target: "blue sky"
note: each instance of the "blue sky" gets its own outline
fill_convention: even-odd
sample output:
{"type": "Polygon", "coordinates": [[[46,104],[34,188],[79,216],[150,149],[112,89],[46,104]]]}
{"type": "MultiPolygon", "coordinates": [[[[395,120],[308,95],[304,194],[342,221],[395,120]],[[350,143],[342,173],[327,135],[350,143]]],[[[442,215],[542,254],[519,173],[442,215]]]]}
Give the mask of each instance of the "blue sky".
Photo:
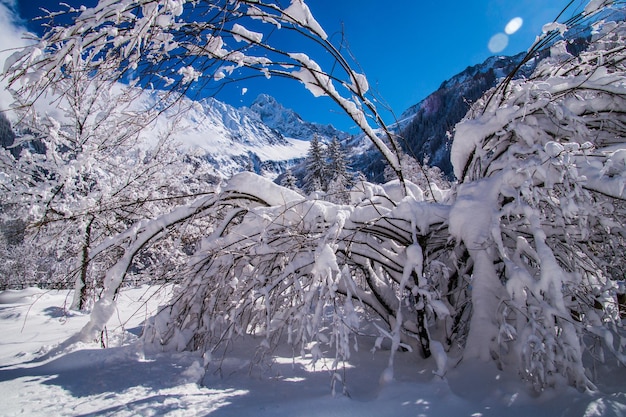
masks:
{"type": "MultiPolygon", "coordinates": [[[[506,24],[515,18],[521,18],[523,23],[519,30],[507,36],[508,45],[497,54],[512,55],[527,49],[541,31],[541,27],[554,19],[571,0],[457,0],[435,1],[397,0],[378,1],[370,0],[307,0],[310,9],[329,35],[343,29],[353,54],[380,96],[387,101],[397,116],[410,106],[418,102],[436,89],[443,81],[460,72],[468,66],[477,64],[494,54],[488,47],[491,38],[498,33],[504,33],[506,24]]],[[[259,93],[266,93],[274,96],[287,107],[293,108],[306,120],[332,124],[347,131],[354,124],[328,100],[313,97],[303,87],[286,80],[264,80],[258,79],[224,89],[217,97],[235,106],[249,105],[259,93]],[[248,90],[243,95],[242,88],[248,90]]],[[[13,3],[17,12],[27,21],[39,13],[39,7],[55,8],[57,0],[0,0],[5,3],[13,3]]],[[[585,5],[586,0],[576,0],[564,17],[568,17],[585,5]]],[[[81,4],[81,0],[64,0],[71,5],[81,4]]]]}

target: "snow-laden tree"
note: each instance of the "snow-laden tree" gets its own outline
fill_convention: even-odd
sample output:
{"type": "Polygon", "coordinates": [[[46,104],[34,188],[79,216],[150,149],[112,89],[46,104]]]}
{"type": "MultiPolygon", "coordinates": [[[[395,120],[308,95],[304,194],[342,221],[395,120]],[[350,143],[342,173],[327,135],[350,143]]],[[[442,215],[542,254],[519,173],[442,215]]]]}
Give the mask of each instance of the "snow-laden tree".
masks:
{"type": "Polygon", "coordinates": [[[565,41],[556,43],[551,50],[551,57],[543,61],[529,80],[509,82],[475,105],[466,119],[457,126],[452,149],[452,159],[456,176],[462,179],[449,219],[450,234],[466,247],[473,265],[472,294],[473,309],[465,352],[465,356],[492,357],[505,366],[513,363],[538,391],[563,379],[580,388],[592,387],[584,362],[586,353],[602,359],[607,352],[625,364],[623,331],[617,304],[616,281],[624,279],[622,263],[625,252],[624,199],[626,116],[626,47],[626,26],[623,21],[605,22],[594,23],[590,46],[576,58],[567,53],[565,41]]]}
{"type": "Polygon", "coordinates": [[[281,185],[289,189],[296,191],[298,190],[297,179],[293,174],[290,168],[287,168],[282,179],[281,180],[281,185]]]}
{"type": "MultiPolygon", "coordinates": [[[[402,153],[400,157],[402,171],[405,178],[424,190],[426,199],[433,200],[437,202],[443,202],[447,197],[452,186],[450,182],[445,176],[441,169],[435,166],[429,166],[427,160],[421,165],[417,160],[406,153],[402,153]]],[[[387,167],[384,171],[384,180],[391,181],[395,179],[395,174],[387,167]]]]}
{"type": "Polygon", "coordinates": [[[327,190],[327,200],[337,203],[345,203],[349,202],[349,190],[354,185],[353,174],[350,172],[348,159],[346,152],[341,143],[337,138],[333,138],[326,148],[327,163],[326,161],[328,181],[327,190]]]}
{"type": "MultiPolygon", "coordinates": [[[[342,382],[338,369],[357,347],[363,332],[375,337],[374,348],[390,340],[389,363],[382,379],[392,378],[395,351],[403,347],[435,358],[437,375],[444,376],[449,366],[447,358],[494,361],[500,366],[516,370],[538,390],[564,381],[581,389],[593,388],[588,359],[625,361],[623,334],[616,298],[616,279],[621,278],[615,261],[624,255],[623,211],[625,163],[624,127],[626,79],[624,72],[626,25],[622,22],[595,23],[589,49],[575,58],[567,55],[564,41],[553,45],[552,54],[529,80],[509,81],[479,102],[456,130],[452,154],[456,176],[463,181],[444,199],[433,201],[424,188],[404,180],[397,144],[383,124],[380,138],[367,120],[381,121],[367,94],[366,78],[353,71],[319,26],[302,0],[293,0],[286,9],[271,1],[186,2],[181,0],[165,2],[110,0],[76,11],[77,21],[69,28],[52,30],[41,47],[16,57],[16,76],[35,86],[58,82],[68,55],[95,53],[91,71],[140,71],[153,75],[170,73],[153,71],[174,61],[183,63],[161,81],[163,86],[189,86],[206,75],[223,80],[240,68],[297,79],[316,95],[328,95],[343,108],[380,150],[399,178],[381,186],[360,181],[352,190],[349,204],[338,204],[302,195],[249,172],[237,174],[219,190],[152,219],[145,219],[99,245],[99,250],[115,246],[122,254],[105,275],[103,297],[95,304],[90,321],[74,340],[96,337],[115,310],[115,296],[135,256],[156,237],[199,215],[212,225],[184,272],[175,297],[146,325],[144,343],[155,349],[191,350],[203,353],[206,368],[219,368],[224,352],[243,338],[257,340],[256,359],[271,358],[272,349],[284,345],[315,360],[330,356],[333,383],[342,382]],[[340,66],[342,75],[326,72],[310,56],[273,47],[273,33],[286,30],[311,41],[340,66]]],[[[564,24],[550,24],[538,44],[563,32],[585,28],[591,15],[611,11],[611,1],[592,0],[580,15],[564,24]]]]}
{"type": "MultiPolygon", "coordinates": [[[[14,109],[21,130],[27,132],[18,139],[20,153],[4,151],[0,155],[0,166],[6,175],[3,179],[3,215],[7,218],[26,222],[27,243],[19,247],[11,247],[10,252],[32,259],[32,265],[49,264],[48,274],[39,278],[28,272],[30,284],[69,286],[76,281],[75,307],[84,310],[102,288],[102,280],[106,271],[118,258],[115,248],[99,253],[96,260],[91,250],[108,237],[118,234],[140,220],[158,215],[196,192],[184,175],[191,167],[182,163],[182,156],[172,147],[169,136],[174,126],[153,133],[159,136],[147,139],[143,133],[159,112],[139,101],[154,99],[137,88],[109,82],[113,70],[100,75],[88,73],[89,61],[80,56],[64,63],[63,78],[44,86],[29,83],[13,84],[16,101],[14,109]]],[[[24,271],[13,270],[13,274],[23,274],[24,271]]]]}
{"type": "Polygon", "coordinates": [[[324,148],[316,134],[309,142],[309,149],[305,161],[305,174],[303,180],[303,188],[305,192],[309,193],[325,191],[327,187],[328,180],[326,167],[325,152],[324,148]]]}
{"type": "Polygon", "coordinates": [[[337,203],[347,203],[349,200],[349,190],[353,184],[353,175],[349,172],[348,159],[345,151],[337,138],[333,138],[329,144],[322,144],[316,135],[310,141],[308,153],[304,162],[305,168],[305,172],[303,180],[303,190],[309,194],[316,193],[321,196],[323,194],[327,200],[337,203]]]}
{"type": "Polygon", "coordinates": [[[441,245],[447,246],[445,235],[434,237],[441,229],[450,207],[421,201],[422,191],[408,182],[410,196],[402,200],[402,188],[397,181],[385,187],[364,183],[352,192],[352,204],[340,205],[322,200],[310,199],[251,173],[241,173],[232,178],[211,203],[209,210],[219,212],[228,209],[223,221],[204,242],[192,261],[190,274],[172,304],[160,312],[145,333],[149,341],[176,349],[200,350],[206,354],[208,363],[219,366],[219,354],[239,337],[250,335],[258,336],[259,354],[268,354],[279,344],[290,344],[296,353],[311,354],[317,361],[329,347],[338,362],[348,359],[362,324],[362,314],[371,315],[378,324],[372,328],[374,337],[391,338],[394,351],[401,346],[421,348],[426,356],[430,355],[430,339],[427,327],[427,320],[447,320],[450,315],[448,300],[443,299],[448,268],[437,255],[424,267],[424,258],[441,245]],[[431,240],[425,239],[422,233],[434,236],[431,240]]]}

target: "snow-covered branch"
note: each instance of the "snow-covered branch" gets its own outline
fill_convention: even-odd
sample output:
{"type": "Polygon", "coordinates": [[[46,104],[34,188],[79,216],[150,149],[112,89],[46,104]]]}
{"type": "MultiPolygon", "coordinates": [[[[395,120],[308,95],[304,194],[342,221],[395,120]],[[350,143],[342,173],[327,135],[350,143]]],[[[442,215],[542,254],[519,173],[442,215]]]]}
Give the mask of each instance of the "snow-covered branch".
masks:
{"type": "Polygon", "coordinates": [[[11,87],[17,90],[27,105],[38,100],[42,91],[53,89],[66,78],[67,69],[78,65],[87,74],[97,74],[104,79],[115,81],[130,77],[143,85],[152,85],[156,88],[185,93],[195,84],[206,85],[251,72],[267,76],[284,76],[298,80],[316,96],[329,96],[351,118],[381,152],[384,158],[402,179],[398,155],[399,147],[369,96],[369,86],[364,75],[354,71],[354,66],[329,39],[303,0],[293,0],[284,10],[275,1],[172,1],[160,4],[150,0],[106,0],[90,8],[70,9],[67,13],[76,17],[68,27],[54,26],[45,34],[40,43],[15,54],[7,63],[6,71],[11,87]],[[277,46],[284,35],[301,39],[302,50],[290,51],[277,46]],[[384,140],[379,137],[378,128],[385,135],[384,140]]]}
{"type": "MultiPolygon", "coordinates": [[[[623,234],[625,164],[622,157],[626,151],[626,83],[625,51],[621,46],[626,38],[626,27],[623,22],[600,22],[588,48],[577,57],[560,53],[543,61],[529,80],[506,81],[507,85],[498,91],[500,102],[491,99],[488,94],[457,127],[452,150],[452,159],[457,177],[462,179],[450,217],[450,233],[466,246],[474,262],[472,329],[467,341],[466,354],[485,358],[494,357],[502,363],[516,363],[522,375],[538,390],[557,383],[554,376],[558,374],[580,388],[593,388],[583,364],[586,336],[602,333],[597,327],[619,333],[620,313],[616,307],[617,282],[624,277],[619,254],[626,250],[623,234]]],[[[565,50],[564,41],[551,48],[556,52],[565,50]]],[[[620,361],[623,351],[615,354],[620,361]]]]}

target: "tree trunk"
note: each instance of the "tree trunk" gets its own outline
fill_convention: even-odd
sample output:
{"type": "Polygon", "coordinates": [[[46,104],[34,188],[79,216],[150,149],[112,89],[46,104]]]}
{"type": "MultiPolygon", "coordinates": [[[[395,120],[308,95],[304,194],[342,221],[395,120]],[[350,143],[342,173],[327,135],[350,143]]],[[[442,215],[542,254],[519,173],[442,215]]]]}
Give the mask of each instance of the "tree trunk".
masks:
{"type": "Polygon", "coordinates": [[[79,277],[76,279],[75,292],[72,308],[80,310],[84,310],[87,305],[87,301],[89,294],[89,288],[87,284],[87,279],[89,263],[89,252],[91,236],[91,231],[94,218],[92,217],[87,224],[85,231],[85,239],[83,243],[79,277]]]}
{"type": "MultiPolygon", "coordinates": [[[[418,330],[418,335],[424,358],[428,358],[431,356],[430,341],[430,336],[428,331],[425,308],[425,301],[423,295],[418,293],[415,297],[416,313],[417,326],[418,330]]],[[[417,274],[413,273],[414,282],[419,288],[419,279],[417,274]]]]}

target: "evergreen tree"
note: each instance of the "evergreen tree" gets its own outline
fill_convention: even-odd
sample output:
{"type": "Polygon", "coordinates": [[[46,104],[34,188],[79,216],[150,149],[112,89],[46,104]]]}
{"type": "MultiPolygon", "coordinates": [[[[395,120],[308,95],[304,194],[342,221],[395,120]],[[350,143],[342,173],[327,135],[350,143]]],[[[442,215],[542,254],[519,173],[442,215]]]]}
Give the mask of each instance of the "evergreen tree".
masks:
{"type": "Polygon", "coordinates": [[[285,173],[281,181],[281,185],[285,187],[295,191],[299,191],[298,189],[297,182],[297,178],[293,175],[292,170],[288,168],[285,172],[285,173]]]}
{"type": "Polygon", "coordinates": [[[327,159],[327,166],[328,174],[331,180],[339,176],[348,176],[348,172],[349,168],[346,153],[338,139],[335,137],[328,146],[326,151],[327,159]]]}
{"type": "Polygon", "coordinates": [[[20,148],[18,147],[13,147],[15,140],[15,134],[12,128],[10,121],[6,118],[5,114],[0,112],[0,146],[9,150],[13,156],[17,158],[19,156],[20,148]]]}
{"type": "Polygon", "coordinates": [[[304,192],[309,193],[316,191],[325,191],[327,186],[326,167],[324,149],[316,134],[310,141],[310,147],[305,161],[306,169],[306,173],[304,179],[304,192]]]}
{"type": "Polygon", "coordinates": [[[329,181],[327,189],[329,200],[336,203],[347,203],[349,200],[348,190],[353,186],[353,177],[349,170],[347,155],[341,144],[337,138],[333,139],[326,149],[327,161],[326,170],[327,168],[327,177],[329,181]]]}

